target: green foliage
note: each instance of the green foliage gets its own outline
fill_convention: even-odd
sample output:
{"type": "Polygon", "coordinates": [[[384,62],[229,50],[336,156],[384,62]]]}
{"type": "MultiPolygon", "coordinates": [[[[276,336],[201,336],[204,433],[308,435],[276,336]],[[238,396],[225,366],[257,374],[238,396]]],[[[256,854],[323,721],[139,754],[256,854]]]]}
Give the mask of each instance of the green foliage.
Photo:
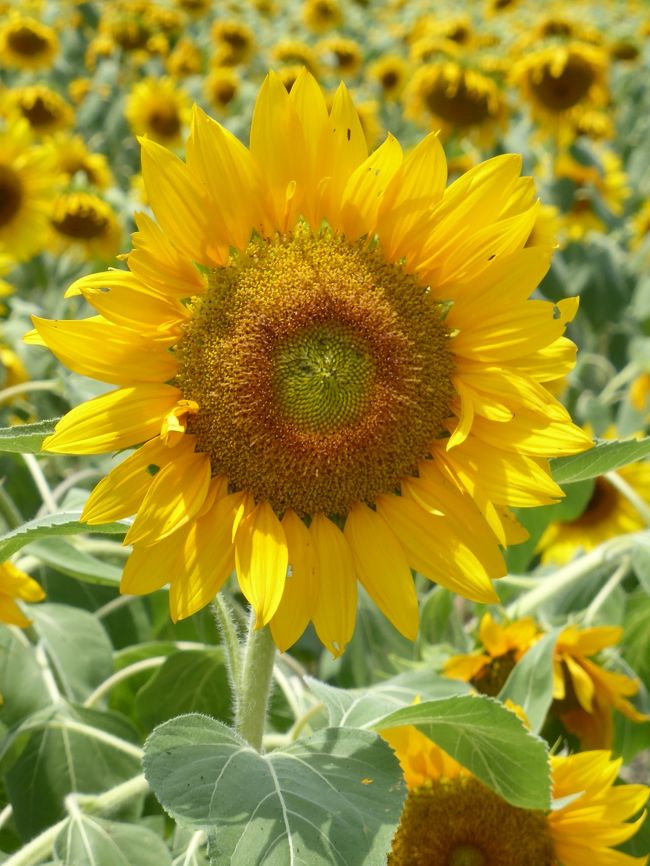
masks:
{"type": "Polygon", "coordinates": [[[537,641],[524,655],[515,666],[511,672],[498,697],[502,701],[510,700],[516,705],[522,708],[534,733],[539,733],[546,719],[553,697],[553,654],[557,637],[557,629],[537,641]]]}
{"type": "Polygon", "coordinates": [[[95,526],[90,529],[87,525],[80,522],[81,511],[61,512],[34,519],[0,536],[0,561],[3,561],[29,543],[48,537],[56,536],[75,535],[90,532],[112,535],[125,533],[127,527],[121,523],[112,523],[95,526]]]}
{"type": "Polygon", "coordinates": [[[45,438],[53,434],[55,426],[59,419],[41,421],[34,423],[0,428],[0,452],[33,454],[39,451],[45,438]]]}
{"type": "Polygon", "coordinates": [[[330,728],[263,756],[221,723],[201,715],[189,715],[169,721],[155,731],[145,745],[145,775],[158,799],[169,813],[184,826],[209,831],[211,842],[211,866],[286,866],[287,862],[305,866],[383,866],[404,795],[399,766],[387,745],[372,732],[350,729],[330,728]]]}
{"type": "Polygon", "coordinates": [[[69,818],[57,837],[54,846],[54,853],[62,863],[77,866],[149,866],[172,866],[171,854],[164,843],[157,834],[146,828],[102,819],[77,812],[74,816],[69,818]]]}
{"type": "Polygon", "coordinates": [[[568,457],[556,458],[551,463],[553,477],[559,484],[567,484],[594,478],[640,460],[650,455],[650,436],[639,440],[598,442],[593,448],[586,452],[568,457]]]}

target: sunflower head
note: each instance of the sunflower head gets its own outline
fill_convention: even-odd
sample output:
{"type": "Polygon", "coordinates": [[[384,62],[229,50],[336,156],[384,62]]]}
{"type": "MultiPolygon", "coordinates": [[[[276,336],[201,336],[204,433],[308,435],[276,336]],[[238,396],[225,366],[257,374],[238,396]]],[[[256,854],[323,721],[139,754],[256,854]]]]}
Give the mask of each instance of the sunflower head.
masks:
{"type": "Polygon", "coordinates": [[[319,69],[319,63],[313,48],[305,42],[297,39],[284,39],[277,42],[273,47],[271,54],[273,61],[294,68],[299,68],[303,65],[313,76],[318,77],[319,69]]]}
{"type": "Polygon", "coordinates": [[[128,269],[82,277],[69,291],[83,294],[98,313],[89,320],[51,323],[35,318],[39,338],[76,371],[118,386],[66,415],[44,447],[64,453],[110,453],[140,445],[96,487],[83,515],[92,524],[137,513],[125,540],[134,547],[121,584],[125,592],[148,592],[171,579],[170,604],[174,619],[189,615],[209,602],[233,571],[261,626],[268,623],[280,648],[290,647],[311,620],[325,645],[338,655],[353,634],[358,579],[397,628],[411,639],[417,634],[418,606],[411,568],[478,601],[496,601],[492,580],[506,570],[499,547],[514,536],[508,505],[541,505],[562,495],[545,467],[544,455],[581,451],[590,443],[542,384],[573,365],[572,345],[561,336],[577,305],[527,300],[549,265],[550,249],[526,246],[538,212],[532,180],[520,177],[520,158],[505,155],[476,167],[447,189],[445,158],[436,135],[429,135],[406,157],[392,135],[371,155],[349,92],[341,85],[329,110],[316,81],[303,69],[289,93],[275,74],[268,75],[257,100],[248,149],[222,127],[195,108],[185,163],[146,137],[141,141],[144,185],[155,220],[139,214],[128,269]]]}
{"type": "Polygon", "coordinates": [[[190,104],[188,96],[170,78],[145,78],[136,84],[129,95],[126,103],[125,114],[134,134],[139,135],[146,135],[154,141],[173,146],[180,144],[183,130],[189,120],[190,112],[190,104]]]}
{"type": "Polygon", "coordinates": [[[311,30],[316,33],[322,33],[341,26],[343,18],[342,12],[339,0],[303,0],[302,13],[304,24],[311,30]]]}
{"type": "Polygon", "coordinates": [[[8,91],[7,96],[10,106],[27,120],[33,132],[39,136],[49,135],[61,130],[66,129],[74,123],[74,112],[72,106],[56,91],[44,85],[28,85],[8,91]]]}
{"type": "Polygon", "coordinates": [[[379,86],[382,98],[392,101],[399,98],[406,84],[409,70],[409,66],[406,60],[397,54],[386,54],[381,57],[370,66],[369,75],[379,86]]]}
{"type": "Polygon", "coordinates": [[[110,260],[117,254],[122,234],[115,212],[102,198],[91,192],[70,192],[60,194],[54,201],[51,217],[51,225],[53,232],[53,245],[56,250],[73,250],[90,259],[110,260]]]}
{"type": "Polygon", "coordinates": [[[201,73],[203,65],[203,59],[201,51],[194,41],[188,37],[183,37],[177,43],[169,55],[166,61],[166,70],[173,77],[181,78],[201,73]]]}
{"type": "Polygon", "coordinates": [[[0,28],[0,54],[3,66],[29,70],[43,69],[51,67],[58,53],[59,47],[58,38],[55,30],[33,18],[19,15],[10,15],[4,24],[0,28]]]}
{"type": "Polygon", "coordinates": [[[236,98],[240,89],[240,77],[236,70],[227,66],[217,66],[212,68],[204,82],[204,94],[206,98],[219,114],[225,114],[230,108],[231,104],[236,98]]]}
{"type": "Polygon", "coordinates": [[[317,47],[323,66],[332,74],[339,78],[352,78],[357,75],[363,63],[363,55],[358,42],[351,38],[337,37],[331,37],[321,41],[317,47]]]}
{"type": "Polygon", "coordinates": [[[211,27],[211,35],[217,47],[217,53],[214,59],[217,64],[227,66],[234,66],[244,64],[250,59],[255,47],[255,39],[253,31],[242,22],[235,20],[217,20],[211,27]]]}
{"type": "Polygon", "coordinates": [[[90,152],[86,144],[81,136],[71,136],[67,134],[60,134],[53,139],[52,144],[55,150],[58,169],[70,180],[77,174],[81,175],[86,183],[98,189],[105,189],[113,184],[113,177],[107,159],[103,154],[90,152]]]}

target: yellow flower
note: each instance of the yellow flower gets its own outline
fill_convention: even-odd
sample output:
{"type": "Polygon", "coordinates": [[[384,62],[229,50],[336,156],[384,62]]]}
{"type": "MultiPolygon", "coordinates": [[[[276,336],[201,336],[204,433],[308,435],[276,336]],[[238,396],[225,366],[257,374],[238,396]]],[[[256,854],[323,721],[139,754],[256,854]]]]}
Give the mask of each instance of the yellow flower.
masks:
{"type": "Polygon", "coordinates": [[[380,86],[383,99],[392,100],[398,99],[406,85],[409,69],[407,61],[398,55],[392,54],[385,54],[372,64],[368,70],[370,78],[374,79],[380,86]]]}
{"type": "MultiPolygon", "coordinates": [[[[17,263],[16,258],[5,252],[0,252],[0,298],[12,294],[14,288],[11,283],[3,279],[3,277],[10,273],[15,267],[17,263]]],[[[0,312],[4,312],[6,307],[0,302],[0,312]]],[[[0,169],[0,175],[2,170],[0,169]]]]}
{"type": "Polygon", "coordinates": [[[440,128],[445,136],[455,134],[461,136],[470,135],[480,142],[487,143],[493,139],[496,132],[504,127],[507,114],[505,99],[497,85],[489,78],[474,70],[467,69],[452,61],[422,65],[414,74],[405,91],[404,96],[407,115],[420,123],[423,119],[435,128],[440,128]]]}
{"type": "Polygon", "coordinates": [[[341,84],[329,115],[318,83],[304,70],[290,92],[270,73],[256,101],[249,149],[196,108],[184,162],[147,138],[141,141],[144,183],[155,220],[141,214],[127,271],[110,271],[81,278],[67,291],[89,299],[98,315],[83,321],[34,320],[40,339],[71,369],[119,387],[70,411],[44,446],[57,453],[107,453],[143,444],[94,489],[83,513],[91,525],[138,513],[125,539],[134,549],[123,573],[123,591],[144,594],[169,583],[172,618],[184,618],[208,603],[235,569],[241,590],[283,650],[294,643],[311,619],[323,643],[338,655],[354,632],[358,579],[394,626],[411,639],[418,633],[418,603],[410,568],[478,602],[496,601],[492,580],[506,571],[498,545],[520,534],[506,508],[549,503],[563,495],[548,473],[547,456],[581,451],[592,443],[543,385],[573,365],[573,346],[562,334],[578,305],[573,297],[557,304],[528,299],[549,267],[550,249],[524,246],[538,214],[532,179],[520,177],[521,158],[506,154],[479,165],[445,190],[445,157],[436,135],[429,135],[405,157],[392,135],[370,157],[354,104],[341,84]]]}
{"type": "Polygon", "coordinates": [[[342,12],[338,0],[303,0],[302,14],[304,22],[308,28],[314,32],[319,33],[325,32],[341,25],[343,20],[342,12]]]}
{"type": "MultiPolygon", "coordinates": [[[[4,389],[28,381],[30,377],[22,362],[16,353],[7,346],[0,344],[0,387],[4,389]]],[[[0,258],[0,273],[2,269],[2,261],[0,258]]]]}
{"type": "Polygon", "coordinates": [[[631,247],[636,250],[643,245],[650,234],[650,200],[646,200],[632,219],[632,224],[634,233],[631,242],[631,247]]]}
{"type": "Polygon", "coordinates": [[[253,53],[255,46],[255,39],[253,31],[241,21],[233,20],[218,20],[212,25],[211,35],[217,46],[217,52],[214,62],[218,65],[227,65],[232,66],[246,63],[253,53]]]}
{"type": "Polygon", "coordinates": [[[341,37],[330,37],[319,42],[317,48],[324,66],[330,73],[338,77],[351,78],[357,75],[363,63],[363,55],[359,44],[353,39],[341,37]]]}
{"type": "Polygon", "coordinates": [[[126,102],[125,115],[134,134],[147,136],[154,141],[172,147],[180,145],[184,128],[190,120],[190,98],[169,78],[153,78],[149,77],[138,82],[131,91],[126,102]]]}
{"type": "Polygon", "coordinates": [[[23,116],[28,122],[33,132],[40,136],[48,135],[72,126],[74,119],[74,113],[72,107],[59,93],[44,85],[30,85],[14,89],[7,92],[7,100],[8,106],[23,116]]]}
{"type": "Polygon", "coordinates": [[[240,86],[240,79],[238,73],[230,67],[214,67],[205,79],[203,88],[205,97],[214,108],[221,114],[227,111],[231,103],[238,94],[240,86]]]}
{"type": "Polygon", "coordinates": [[[479,637],[483,648],[471,653],[451,656],[444,664],[443,674],[448,677],[471,683],[479,692],[492,696],[498,695],[515,665],[540,636],[539,628],[532,618],[525,618],[501,625],[494,620],[488,611],[482,617],[479,630],[479,637]]]}
{"type": "Polygon", "coordinates": [[[182,38],[176,45],[166,61],[166,69],[171,76],[179,77],[185,77],[191,75],[200,74],[203,65],[203,61],[201,52],[197,45],[189,38],[182,38]]]}
{"type": "Polygon", "coordinates": [[[313,75],[318,78],[319,70],[319,65],[314,50],[306,43],[300,40],[294,39],[285,39],[276,43],[273,47],[271,54],[272,59],[279,63],[285,64],[293,68],[303,66],[313,75]]]}
{"type": "Polygon", "coordinates": [[[31,622],[24,614],[15,599],[31,603],[40,601],[46,596],[38,583],[8,561],[0,565],[0,622],[27,628],[31,622]]]}
{"type": "Polygon", "coordinates": [[[98,259],[109,260],[115,257],[119,249],[122,232],[114,211],[101,197],[89,192],[67,192],[59,195],[54,202],[51,218],[53,233],[52,247],[56,251],[68,251],[79,254],[88,259],[98,259]]]}
{"type": "Polygon", "coordinates": [[[561,866],[646,866],[648,857],[632,857],[612,849],[630,839],[639,829],[646,815],[633,822],[627,822],[642,809],[650,793],[646,785],[614,785],[622,760],[613,760],[608,751],[593,751],[575,755],[550,757],[554,810],[546,812],[514,807],[487,787],[416,729],[409,726],[386,731],[382,735],[396,752],[409,790],[388,861],[388,866],[561,866]]]}
{"type": "Polygon", "coordinates": [[[87,183],[99,189],[105,189],[113,185],[113,177],[107,159],[103,154],[91,152],[81,136],[73,136],[66,134],[60,134],[53,139],[52,144],[55,150],[57,167],[60,172],[71,179],[78,173],[82,175],[87,183]]]}
{"type": "Polygon", "coordinates": [[[42,69],[51,67],[59,49],[58,37],[53,29],[30,17],[15,14],[10,16],[0,28],[0,48],[1,66],[30,70],[42,69]]]}
{"type": "Polygon", "coordinates": [[[48,218],[56,188],[59,179],[54,166],[54,154],[49,147],[33,143],[29,127],[25,120],[19,119],[0,131],[0,253],[9,253],[17,260],[26,259],[41,249],[47,235],[49,226],[48,218]]]}
{"type": "Polygon", "coordinates": [[[523,54],[521,59],[513,65],[511,82],[520,87],[525,99],[529,102],[532,114],[540,123],[549,124],[558,131],[562,131],[562,123],[571,123],[571,112],[575,109],[596,108],[604,105],[608,100],[607,75],[608,67],[607,56],[600,48],[580,42],[549,46],[523,54]]]}
{"type": "Polygon", "coordinates": [[[644,371],[637,376],[630,385],[629,394],[629,399],[631,404],[636,411],[640,413],[644,411],[648,403],[648,399],[650,396],[650,373],[644,371]]]}
{"type": "Polygon", "coordinates": [[[612,744],[613,731],[612,710],[616,710],[635,722],[647,721],[650,717],[637,711],[627,698],[636,694],[639,689],[639,682],[623,674],[606,670],[590,658],[602,650],[619,642],[622,635],[622,629],[614,626],[602,626],[582,629],[572,625],[565,629],[558,637],[554,655],[554,711],[567,729],[578,737],[583,748],[609,748],[612,744]]]}

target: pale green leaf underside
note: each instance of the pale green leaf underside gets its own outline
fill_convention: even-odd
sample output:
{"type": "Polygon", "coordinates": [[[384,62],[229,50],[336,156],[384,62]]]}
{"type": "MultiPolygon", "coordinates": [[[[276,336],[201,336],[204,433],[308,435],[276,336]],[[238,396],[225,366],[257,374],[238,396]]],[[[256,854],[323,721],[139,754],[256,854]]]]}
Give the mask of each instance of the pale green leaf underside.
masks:
{"type": "Polygon", "coordinates": [[[32,424],[18,425],[0,428],[0,452],[25,453],[36,453],[40,451],[43,440],[48,436],[53,434],[55,426],[60,419],[44,420],[32,424]]]}
{"type": "Polygon", "coordinates": [[[546,809],[550,808],[550,773],[546,745],[541,739],[529,733],[515,714],[506,709],[500,702],[483,695],[453,697],[425,702],[395,711],[375,724],[376,731],[406,725],[414,725],[485,784],[512,804],[523,808],[546,809]]]}
{"type": "Polygon", "coordinates": [[[552,474],[555,481],[562,484],[590,479],[642,459],[650,455],[650,436],[639,440],[598,442],[593,448],[580,454],[557,458],[551,461],[552,474]]]}
{"type": "Polygon", "coordinates": [[[80,522],[81,512],[77,511],[56,513],[32,520],[0,536],[0,562],[4,561],[10,556],[28,544],[42,538],[54,536],[73,535],[84,533],[123,534],[128,528],[126,524],[120,523],[109,523],[92,527],[80,522]]]}
{"type": "Polygon", "coordinates": [[[78,866],[162,866],[171,866],[172,860],[170,853],[160,838],[150,830],[144,827],[109,821],[83,814],[77,813],[67,821],[57,837],[53,850],[62,863],[78,866]]]}
{"type": "Polygon", "coordinates": [[[553,698],[553,656],[558,630],[554,630],[540,639],[531,649],[527,651],[511,672],[499,695],[499,700],[504,702],[508,699],[523,709],[534,733],[538,733],[542,727],[553,698]]]}
{"type": "Polygon", "coordinates": [[[208,717],[192,714],[174,719],[158,727],[145,744],[144,774],[161,804],[182,825],[207,831],[211,839],[210,862],[216,866],[385,866],[388,848],[400,814],[404,793],[399,766],[389,747],[372,732],[350,729],[328,728],[283,749],[261,756],[226,726],[208,717]]]}

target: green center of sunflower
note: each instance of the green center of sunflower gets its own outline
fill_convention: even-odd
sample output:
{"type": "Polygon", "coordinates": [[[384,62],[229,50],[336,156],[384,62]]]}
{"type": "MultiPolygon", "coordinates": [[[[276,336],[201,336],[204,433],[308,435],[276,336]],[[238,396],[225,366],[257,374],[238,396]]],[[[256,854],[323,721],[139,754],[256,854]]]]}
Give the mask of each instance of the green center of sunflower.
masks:
{"type": "Polygon", "coordinates": [[[4,165],[0,165],[0,228],[10,223],[20,209],[22,201],[22,195],[23,189],[19,176],[8,166],[4,165]]]}
{"type": "Polygon", "coordinates": [[[431,298],[429,291],[399,265],[387,264],[379,248],[362,241],[351,243],[324,230],[316,236],[301,228],[290,235],[252,242],[244,254],[233,256],[228,266],[211,271],[208,293],[192,303],[193,316],[178,347],[179,372],[176,382],[185,397],[199,404],[199,412],[190,419],[189,429],[197,438],[197,449],[210,454],[213,473],[226,475],[234,489],[250,491],[256,499],[269,501],[278,514],[290,507],[301,516],[321,512],[343,516],[355,500],[372,504],[379,494],[398,490],[401,478],[418,473],[418,463],[429,455],[432,443],[443,432],[454,390],[451,381],[453,361],[442,310],[431,298]]]}
{"type": "Polygon", "coordinates": [[[523,809],[512,806],[473,777],[464,776],[454,779],[434,780],[409,792],[388,860],[388,866],[507,866],[552,866],[557,862],[546,816],[541,812],[523,809]]]}

